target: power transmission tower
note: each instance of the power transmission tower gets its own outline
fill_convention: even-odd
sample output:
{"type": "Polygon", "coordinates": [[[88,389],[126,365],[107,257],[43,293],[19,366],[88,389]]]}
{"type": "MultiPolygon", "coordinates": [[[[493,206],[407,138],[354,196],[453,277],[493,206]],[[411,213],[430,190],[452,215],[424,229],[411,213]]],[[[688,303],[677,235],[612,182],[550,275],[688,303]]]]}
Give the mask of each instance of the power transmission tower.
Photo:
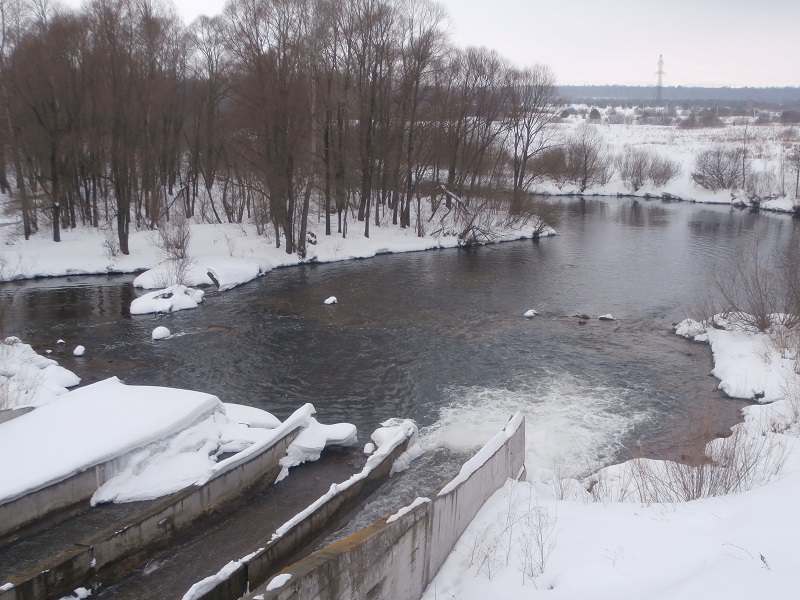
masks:
{"type": "Polygon", "coordinates": [[[659,55],[658,68],[656,75],[658,76],[656,88],[656,98],[657,108],[659,112],[661,112],[663,96],[663,75],[667,74],[663,71],[663,55],[659,55]]]}

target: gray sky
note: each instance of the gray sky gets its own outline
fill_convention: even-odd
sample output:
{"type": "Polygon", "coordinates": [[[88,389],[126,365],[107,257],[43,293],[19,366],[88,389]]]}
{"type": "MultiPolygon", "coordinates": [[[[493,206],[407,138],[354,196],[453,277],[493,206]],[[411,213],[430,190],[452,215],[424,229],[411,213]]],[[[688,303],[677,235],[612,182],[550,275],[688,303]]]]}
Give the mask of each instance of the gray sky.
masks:
{"type": "MultiPolygon", "coordinates": [[[[450,15],[452,39],[460,46],[474,45],[494,48],[520,67],[540,62],[551,66],[560,84],[604,84],[655,85],[658,56],[664,56],[665,85],[738,86],[800,86],[800,0],[601,0],[442,0],[450,15]]],[[[218,14],[222,9],[225,0],[173,0],[187,24],[199,14],[218,14]]],[[[79,5],[81,0],[66,0],[68,4],[79,5]]]]}

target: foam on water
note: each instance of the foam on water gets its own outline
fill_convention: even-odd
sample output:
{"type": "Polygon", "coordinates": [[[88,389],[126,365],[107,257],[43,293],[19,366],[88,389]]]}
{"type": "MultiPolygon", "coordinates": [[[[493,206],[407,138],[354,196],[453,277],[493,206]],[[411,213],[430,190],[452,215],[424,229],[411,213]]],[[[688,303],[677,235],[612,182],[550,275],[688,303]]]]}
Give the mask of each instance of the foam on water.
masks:
{"type": "Polygon", "coordinates": [[[557,465],[568,467],[571,471],[588,472],[609,464],[622,446],[625,435],[637,424],[648,418],[648,409],[643,397],[645,390],[596,384],[567,373],[549,373],[544,378],[521,380],[514,389],[498,389],[474,387],[454,387],[447,391],[451,401],[440,410],[440,418],[436,423],[420,431],[420,441],[425,448],[443,447],[459,453],[471,452],[485,443],[504,426],[509,417],[518,410],[525,415],[527,444],[526,463],[529,468],[552,468],[557,465]]]}

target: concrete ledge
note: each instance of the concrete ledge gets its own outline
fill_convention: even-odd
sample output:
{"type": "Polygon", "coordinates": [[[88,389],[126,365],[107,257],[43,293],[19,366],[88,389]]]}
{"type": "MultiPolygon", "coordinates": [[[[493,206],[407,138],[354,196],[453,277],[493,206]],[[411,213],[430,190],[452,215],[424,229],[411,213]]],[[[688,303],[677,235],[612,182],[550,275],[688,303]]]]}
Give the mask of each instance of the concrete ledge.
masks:
{"type": "Polygon", "coordinates": [[[262,584],[284,567],[304,548],[324,534],[332,530],[334,525],[343,517],[352,511],[367,497],[374,492],[389,475],[393,464],[408,447],[409,439],[407,438],[384,457],[382,461],[363,478],[329,498],[304,519],[300,521],[280,537],[273,540],[247,560],[229,577],[218,582],[214,587],[203,593],[192,596],[192,600],[237,600],[246,594],[248,590],[262,584]]]}
{"type": "Polygon", "coordinates": [[[280,470],[278,462],[301,429],[298,425],[260,451],[219,474],[201,486],[190,486],[164,499],[119,525],[92,536],[76,548],[21,573],[9,577],[5,580],[14,584],[13,588],[0,592],[0,600],[32,600],[65,594],[82,585],[89,587],[92,579],[100,570],[112,568],[115,563],[143,550],[150,545],[165,542],[199,517],[215,509],[265,480],[272,483],[280,470]]]}
{"type": "Polygon", "coordinates": [[[252,599],[255,594],[263,594],[265,600],[346,600],[356,598],[368,598],[372,600],[418,600],[453,548],[456,542],[488,498],[509,478],[516,478],[524,469],[525,445],[524,417],[515,414],[502,434],[508,438],[468,476],[447,493],[434,497],[431,502],[421,504],[391,523],[384,519],[363,530],[304,559],[282,571],[292,577],[283,587],[268,592],[263,585],[245,597],[252,599]]]}
{"type": "Polygon", "coordinates": [[[89,468],[66,479],[7,502],[0,505],[0,541],[10,541],[17,537],[20,530],[54,512],[84,503],[88,509],[88,501],[94,493],[107,479],[108,468],[112,461],[89,468]]]}

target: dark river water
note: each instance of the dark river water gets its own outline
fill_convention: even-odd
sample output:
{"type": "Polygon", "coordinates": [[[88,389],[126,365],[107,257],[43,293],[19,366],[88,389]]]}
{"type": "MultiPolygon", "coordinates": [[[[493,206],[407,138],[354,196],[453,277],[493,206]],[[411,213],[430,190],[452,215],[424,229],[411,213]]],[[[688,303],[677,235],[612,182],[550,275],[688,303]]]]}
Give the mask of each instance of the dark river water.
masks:
{"type": "Polygon", "coordinates": [[[225,401],[259,406],[283,419],[304,402],[313,403],[322,422],[350,421],[358,426],[362,444],[381,421],[390,417],[414,418],[431,453],[465,451],[489,439],[517,409],[527,416],[529,467],[547,467],[564,462],[582,471],[632,456],[686,456],[736,422],[742,403],[722,397],[709,373],[712,367],[709,347],[684,341],[670,332],[673,324],[684,318],[707,283],[708,272],[756,232],[775,242],[799,237],[797,222],[780,215],[754,215],[725,207],[612,198],[558,201],[557,237],[482,247],[379,256],[374,259],[280,269],[227,293],[208,292],[201,308],[158,317],[128,315],[129,302],[142,292],[133,289],[131,277],[65,278],[3,285],[7,334],[17,335],[41,352],[50,347],[58,361],[88,382],[115,375],[128,383],[181,387],[211,392],[225,401]],[[156,325],[168,326],[173,338],[153,343],[149,335],[156,325]],[[86,355],[76,359],[69,351],[79,343],[87,347],[86,355]],[[578,312],[593,316],[585,326],[571,316],[578,312]],[[530,321],[521,317],[529,307],[541,314],[530,321]],[[322,305],[330,294],[339,298],[337,306],[322,305]],[[606,312],[614,315],[616,323],[596,320],[606,312]],[[66,349],[59,354],[55,341],[66,339],[66,349]]]}

